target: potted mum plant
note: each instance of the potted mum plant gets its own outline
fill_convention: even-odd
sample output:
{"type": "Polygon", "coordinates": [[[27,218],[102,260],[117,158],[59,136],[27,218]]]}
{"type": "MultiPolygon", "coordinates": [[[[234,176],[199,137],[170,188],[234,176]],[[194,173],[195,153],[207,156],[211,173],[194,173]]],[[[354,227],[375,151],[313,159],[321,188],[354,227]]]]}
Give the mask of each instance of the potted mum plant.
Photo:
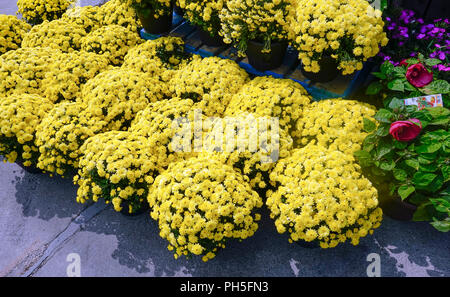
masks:
{"type": "Polygon", "coordinates": [[[18,11],[28,23],[32,25],[36,25],[41,23],[45,21],[50,21],[58,19],[63,15],[72,3],[72,0],[18,0],[17,3],[18,11]]]}
{"type": "Polygon", "coordinates": [[[154,34],[161,34],[170,31],[172,25],[173,11],[173,4],[171,0],[121,0],[127,2],[130,6],[134,8],[140,20],[142,25],[147,33],[154,34]]]}
{"type": "Polygon", "coordinates": [[[387,44],[388,40],[383,30],[384,23],[381,17],[381,11],[374,9],[366,0],[352,0],[348,1],[328,0],[313,1],[299,0],[291,9],[289,25],[289,36],[293,45],[299,52],[299,57],[302,63],[302,72],[309,79],[316,82],[324,82],[333,80],[341,71],[345,76],[363,68],[363,62],[379,53],[379,47],[387,44]]]}
{"type": "Polygon", "coordinates": [[[191,23],[195,25],[199,28],[201,40],[207,45],[214,46],[220,46],[224,44],[222,39],[219,35],[221,24],[219,14],[227,0],[181,0],[179,2],[180,6],[185,12],[185,17],[187,17],[191,23]]]}
{"type": "Polygon", "coordinates": [[[262,71],[276,68],[280,66],[286,53],[287,45],[287,18],[290,2],[286,0],[260,0],[252,1],[228,0],[224,6],[219,15],[222,25],[220,33],[225,43],[233,43],[237,48],[241,56],[247,56],[251,65],[256,69],[262,71]]]}

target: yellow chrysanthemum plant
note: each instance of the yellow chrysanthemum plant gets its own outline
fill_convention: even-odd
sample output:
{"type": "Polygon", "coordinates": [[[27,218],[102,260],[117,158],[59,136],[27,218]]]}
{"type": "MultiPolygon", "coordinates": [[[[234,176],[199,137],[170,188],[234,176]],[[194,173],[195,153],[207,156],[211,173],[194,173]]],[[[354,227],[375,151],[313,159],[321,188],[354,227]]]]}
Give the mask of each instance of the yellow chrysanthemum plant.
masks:
{"type": "Polygon", "coordinates": [[[203,59],[195,55],[192,61],[185,66],[179,69],[175,74],[170,83],[170,87],[177,97],[193,99],[196,103],[195,108],[199,108],[207,116],[221,116],[225,110],[231,99],[249,79],[248,73],[244,70],[234,61],[217,57],[208,57],[203,59]]]}
{"type": "Polygon", "coordinates": [[[58,103],[64,101],[76,101],[81,95],[81,90],[83,85],[88,81],[104,70],[108,69],[109,65],[109,59],[104,56],[82,51],[75,51],[67,54],[61,53],[59,57],[52,63],[49,71],[45,73],[45,76],[41,84],[41,90],[43,95],[48,99],[55,103],[58,103]]]}
{"type": "Polygon", "coordinates": [[[362,69],[364,62],[378,53],[381,46],[385,46],[388,41],[386,34],[383,30],[384,24],[381,15],[381,11],[374,8],[366,0],[351,0],[347,1],[335,0],[321,0],[317,1],[307,0],[299,0],[293,8],[290,14],[289,29],[289,35],[293,45],[297,49],[305,71],[315,73],[320,72],[322,62],[328,59],[335,62],[338,69],[345,75],[362,69]]]}
{"type": "Polygon", "coordinates": [[[243,111],[241,114],[232,117],[216,118],[208,118],[203,126],[206,132],[202,134],[203,143],[200,151],[205,155],[208,154],[212,158],[231,166],[240,173],[248,177],[250,186],[263,198],[265,198],[265,193],[272,185],[269,179],[269,175],[279,159],[288,157],[293,147],[293,141],[289,134],[284,130],[280,129],[278,118],[272,118],[265,116],[261,116],[243,111]]]}
{"type": "Polygon", "coordinates": [[[118,25],[122,26],[133,32],[138,33],[138,31],[141,26],[141,24],[138,18],[134,9],[129,4],[124,2],[121,0],[110,0],[101,6],[100,12],[101,18],[101,26],[118,25]]]}
{"type": "Polygon", "coordinates": [[[178,37],[168,37],[162,37],[155,40],[149,40],[135,47],[131,48],[125,56],[122,68],[127,68],[139,72],[143,72],[158,78],[162,81],[168,82],[172,78],[176,71],[186,63],[191,55],[185,52],[184,41],[178,37]]]}
{"type": "Polygon", "coordinates": [[[157,157],[157,164],[158,168],[166,169],[172,163],[187,159],[195,155],[194,148],[194,134],[196,130],[198,133],[203,131],[203,122],[205,118],[200,112],[196,114],[194,107],[194,102],[190,99],[172,98],[151,103],[143,110],[137,114],[128,131],[147,138],[149,147],[151,147],[154,153],[157,157]]]}
{"type": "Polygon", "coordinates": [[[8,15],[0,14],[0,56],[6,52],[11,50],[15,50],[21,47],[23,36],[31,29],[31,25],[27,24],[25,21],[21,20],[14,16],[8,15]]]}
{"type": "Polygon", "coordinates": [[[8,97],[0,99],[0,154],[5,157],[4,161],[8,161],[12,163],[17,162],[27,167],[36,167],[39,156],[39,150],[35,143],[36,135],[36,127],[53,107],[52,103],[39,95],[31,94],[21,94],[19,95],[12,95],[8,97]]]}
{"type": "Polygon", "coordinates": [[[290,4],[290,0],[250,0],[246,1],[236,0],[227,0],[224,5],[219,15],[222,26],[220,33],[225,43],[233,43],[237,48],[241,56],[245,56],[250,41],[256,41],[263,44],[261,53],[269,53],[273,43],[282,42],[287,42],[287,17],[290,4]]]}
{"type": "Polygon", "coordinates": [[[158,176],[149,191],[148,200],[151,209],[151,217],[158,222],[160,230],[160,236],[169,242],[168,249],[174,251],[174,257],[198,255],[202,255],[203,261],[207,261],[215,257],[218,250],[225,247],[226,242],[230,239],[243,240],[252,236],[257,230],[260,217],[257,211],[263,204],[261,199],[248,183],[248,178],[235,171],[232,167],[206,157],[196,157],[186,160],[171,164],[168,169],[158,176]]]}
{"type": "Polygon", "coordinates": [[[70,8],[62,15],[61,20],[72,25],[73,24],[83,27],[87,34],[99,28],[103,25],[102,22],[104,15],[102,14],[102,10],[101,6],[76,6],[70,8]]]}
{"type": "Polygon", "coordinates": [[[280,160],[270,175],[271,180],[275,181],[278,187],[276,191],[268,192],[268,198],[266,203],[269,208],[278,232],[283,233],[288,232],[290,236],[289,241],[294,242],[308,243],[325,248],[332,248],[349,240],[353,246],[359,244],[360,238],[373,234],[373,230],[380,226],[382,218],[382,211],[378,206],[378,193],[369,180],[364,177],[359,166],[351,155],[319,146],[310,145],[301,149],[295,149],[290,157],[280,160]]]}
{"type": "Polygon", "coordinates": [[[212,37],[219,36],[219,32],[221,29],[221,21],[219,15],[227,0],[179,0],[178,4],[181,9],[184,9],[185,17],[187,17],[191,23],[201,28],[205,32],[206,32],[212,37]]]}
{"type": "Polygon", "coordinates": [[[110,70],[104,71],[86,83],[82,88],[81,95],[78,101],[86,106],[86,112],[106,122],[108,130],[125,130],[128,128],[138,112],[146,108],[150,102],[154,102],[164,99],[166,95],[166,84],[144,73],[140,73],[120,68],[115,68],[110,70]]]}
{"type": "Polygon", "coordinates": [[[311,98],[303,87],[299,84],[287,79],[278,79],[268,76],[257,77],[244,85],[232,98],[225,111],[225,116],[237,116],[243,112],[247,112],[254,113],[259,116],[278,118],[279,120],[280,129],[286,130],[293,139],[297,141],[299,137],[296,127],[297,123],[303,116],[303,109],[310,104],[311,98]]]}
{"type": "Polygon", "coordinates": [[[160,18],[160,17],[165,15],[169,15],[173,13],[171,0],[121,0],[125,3],[130,7],[134,8],[137,14],[146,17],[151,16],[156,19],[160,18]]]}
{"type": "Polygon", "coordinates": [[[295,147],[300,147],[305,146],[311,143],[315,144],[352,155],[356,151],[360,150],[367,134],[364,130],[364,118],[369,119],[373,118],[376,113],[376,108],[372,105],[354,100],[339,99],[330,99],[314,102],[303,110],[303,117],[297,122],[296,131],[300,138],[295,147]]]}
{"type": "Polygon", "coordinates": [[[22,47],[48,47],[60,50],[64,52],[80,51],[82,38],[86,35],[86,31],[82,26],[75,24],[69,24],[62,20],[55,20],[50,22],[46,21],[39,25],[34,26],[24,37],[22,44],[22,47]]]}
{"type": "Polygon", "coordinates": [[[9,51],[0,56],[0,97],[6,97],[14,93],[41,94],[42,81],[45,77],[45,74],[51,70],[52,64],[60,55],[60,51],[49,48],[18,48],[20,49],[9,51]]]}
{"type": "Polygon", "coordinates": [[[36,25],[41,23],[45,21],[50,21],[54,20],[59,19],[74,1],[72,0],[18,0],[17,3],[18,11],[17,13],[22,15],[22,16],[28,23],[32,25],[36,25]]]}
{"type": "Polygon", "coordinates": [[[63,102],[55,105],[53,109],[44,117],[36,129],[36,144],[39,148],[40,155],[38,161],[37,167],[46,172],[62,176],[75,174],[79,164],[79,160],[83,153],[80,148],[88,138],[105,131],[106,122],[85,112],[87,105],[76,102],[63,102]]]}
{"type": "Polygon", "coordinates": [[[127,214],[132,214],[139,213],[148,209],[148,204],[147,199],[149,187],[153,184],[155,178],[159,172],[156,167],[156,156],[148,147],[146,138],[130,132],[124,131],[112,131],[95,135],[87,140],[80,149],[84,153],[80,160],[78,173],[74,178],[74,183],[78,184],[79,188],[77,192],[77,202],[84,203],[88,201],[92,201],[96,202],[100,199],[104,199],[105,203],[112,203],[115,211],[127,214]]]}
{"type": "Polygon", "coordinates": [[[124,58],[129,49],[139,44],[141,40],[137,32],[131,31],[124,27],[117,25],[107,25],[109,26],[104,26],[90,33],[81,39],[81,50],[83,51],[90,52],[105,56],[109,59],[111,64],[115,66],[119,66],[122,65],[124,58]]]}

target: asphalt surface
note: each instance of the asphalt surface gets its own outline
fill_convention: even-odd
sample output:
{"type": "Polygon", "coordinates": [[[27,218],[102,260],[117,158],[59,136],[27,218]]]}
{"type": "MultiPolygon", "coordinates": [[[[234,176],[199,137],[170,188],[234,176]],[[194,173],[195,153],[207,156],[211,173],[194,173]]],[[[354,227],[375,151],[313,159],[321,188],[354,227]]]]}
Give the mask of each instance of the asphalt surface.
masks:
{"type": "MultiPolygon", "coordinates": [[[[450,237],[448,233],[439,233],[427,223],[395,221],[386,217],[373,236],[365,237],[357,247],[346,244],[328,250],[304,248],[296,244],[289,244],[287,234],[278,234],[267,210],[263,208],[263,215],[259,230],[254,236],[241,242],[233,241],[212,260],[204,264],[200,258],[174,260],[172,253],[166,249],[168,243],[159,236],[157,224],[146,214],[134,217],[127,217],[115,212],[112,208],[101,203],[86,205],[76,204],[76,188],[70,179],[29,174],[14,164],[0,163],[0,276],[65,276],[73,274],[73,263],[78,262],[81,276],[253,276],[367,276],[373,265],[379,263],[381,276],[450,276],[450,237]]],[[[0,0],[0,13],[14,14],[17,9],[15,1],[0,0]]]]}

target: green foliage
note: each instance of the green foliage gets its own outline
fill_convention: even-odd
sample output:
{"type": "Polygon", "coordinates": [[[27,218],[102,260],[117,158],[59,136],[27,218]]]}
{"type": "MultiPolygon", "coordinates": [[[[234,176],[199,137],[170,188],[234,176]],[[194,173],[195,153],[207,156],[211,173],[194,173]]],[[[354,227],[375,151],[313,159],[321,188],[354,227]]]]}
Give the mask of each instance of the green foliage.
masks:
{"type": "MultiPolygon", "coordinates": [[[[449,184],[450,176],[450,135],[449,130],[450,110],[442,107],[433,107],[420,110],[415,106],[405,106],[402,100],[393,97],[386,108],[380,109],[375,116],[376,122],[364,118],[364,130],[369,133],[364,141],[362,150],[355,152],[355,156],[371,180],[378,186],[388,186],[392,195],[416,205],[418,208],[414,215],[413,220],[420,221],[429,221],[439,231],[446,232],[450,230],[450,188],[449,184]],[[408,142],[397,141],[388,133],[392,122],[416,118],[422,122],[422,130],[418,137],[408,142]]],[[[393,71],[390,66],[384,66],[383,71],[393,71]]]]}

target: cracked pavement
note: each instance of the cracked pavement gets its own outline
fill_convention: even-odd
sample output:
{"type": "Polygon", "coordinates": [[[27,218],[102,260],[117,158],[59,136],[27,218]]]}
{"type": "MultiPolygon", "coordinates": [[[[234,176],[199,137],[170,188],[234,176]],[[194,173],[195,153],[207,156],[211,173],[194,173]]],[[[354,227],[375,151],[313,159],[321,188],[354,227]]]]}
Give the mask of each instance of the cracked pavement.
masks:
{"type": "MultiPolygon", "coordinates": [[[[401,222],[386,218],[373,235],[362,239],[357,247],[346,244],[327,250],[302,248],[296,244],[289,244],[287,235],[277,233],[265,207],[259,229],[254,236],[241,242],[233,241],[211,261],[203,263],[200,258],[174,260],[172,253],[166,249],[167,244],[159,235],[157,224],[146,214],[134,217],[127,217],[115,212],[112,208],[102,203],[81,205],[76,203],[76,188],[70,179],[52,178],[45,174],[35,175],[27,173],[15,164],[0,163],[0,276],[67,276],[68,256],[76,252],[81,257],[81,276],[235,276],[281,276],[367,276],[370,254],[377,253],[380,257],[381,276],[450,276],[450,237],[448,233],[439,233],[427,223],[411,222],[401,222]]],[[[14,14],[17,9],[15,0],[0,0],[0,13],[14,14]]],[[[93,3],[86,0],[82,4],[93,3]]]]}

